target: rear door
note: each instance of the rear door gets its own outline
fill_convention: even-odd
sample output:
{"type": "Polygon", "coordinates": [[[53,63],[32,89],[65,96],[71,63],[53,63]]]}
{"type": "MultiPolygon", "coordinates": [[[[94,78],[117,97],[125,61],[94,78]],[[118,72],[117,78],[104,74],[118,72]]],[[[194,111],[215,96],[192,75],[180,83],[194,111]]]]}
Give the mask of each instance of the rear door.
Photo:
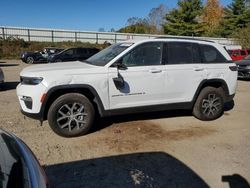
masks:
{"type": "Polygon", "coordinates": [[[204,78],[204,68],[202,64],[201,65],[201,60],[199,46],[197,43],[183,42],[169,42],[165,44],[166,68],[166,74],[165,99],[165,103],[171,103],[188,102],[192,100],[195,93],[200,83],[204,78]]]}

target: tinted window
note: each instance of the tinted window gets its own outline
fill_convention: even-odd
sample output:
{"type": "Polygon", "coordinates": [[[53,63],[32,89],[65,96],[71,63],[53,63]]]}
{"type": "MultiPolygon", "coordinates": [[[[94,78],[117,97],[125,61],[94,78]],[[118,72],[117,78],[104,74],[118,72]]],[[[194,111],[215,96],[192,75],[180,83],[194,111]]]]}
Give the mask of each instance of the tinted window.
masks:
{"type": "Polygon", "coordinates": [[[168,43],[168,64],[184,64],[199,63],[200,61],[199,48],[198,44],[193,43],[177,42],[172,42],[168,43]]]}
{"type": "Polygon", "coordinates": [[[240,54],[239,50],[235,50],[233,53],[233,55],[237,55],[236,56],[240,55],[240,54]]]}
{"type": "Polygon", "coordinates": [[[232,50],[227,50],[228,54],[230,55],[234,52],[232,50]]]}
{"type": "Polygon", "coordinates": [[[247,55],[246,52],[247,51],[242,50],[241,53],[242,57],[243,56],[247,55]]]}
{"type": "Polygon", "coordinates": [[[153,42],[155,43],[149,43],[143,44],[137,47],[133,50],[124,56],[122,60],[122,63],[127,66],[141,66],[160,65],[161,63],[161,59],[163,44],[158,42],[153,42]]]}
{"type": "Polygon", "coordinates": [[[70,56],[72,56],[74,54],[74,50],[73,49],[69,49],[69,50],[64,51],[63,55],[70,56]]]}
{"type": "Polygon", "coordinates": [[[88,52],[88,50],[83,48],[79,48],[78,50],[77,48],[77,54],[82,55],[86,55],[88,52]]]}
{"type": "Polygon", "coordinates": [[[226,62],[226,60],[224,56],[214,47],[209,45],[199,45],[201,46],[202,54],[202,61],[205,63],[221,63],[226,62]]]}

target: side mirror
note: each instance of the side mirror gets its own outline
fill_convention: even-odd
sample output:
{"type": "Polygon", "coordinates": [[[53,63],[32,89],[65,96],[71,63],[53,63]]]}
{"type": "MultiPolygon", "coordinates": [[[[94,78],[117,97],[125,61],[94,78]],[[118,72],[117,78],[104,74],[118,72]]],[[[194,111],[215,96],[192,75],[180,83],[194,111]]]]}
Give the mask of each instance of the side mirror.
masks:
{"type": "Polygon", "coordinates": [[[121,76],[117,75],[119,76],[115,78],[113,78],[113,81],[117,89],[120,89],[124,87],[124,80],[121,76]]]}
{"type": "Polygon", "coordinates": [[[122,60],[120,60],[112,65],[114,66],[112,67],[117,67],[118,70],[126,70],[127,68],[122,62],[122,60]]]}

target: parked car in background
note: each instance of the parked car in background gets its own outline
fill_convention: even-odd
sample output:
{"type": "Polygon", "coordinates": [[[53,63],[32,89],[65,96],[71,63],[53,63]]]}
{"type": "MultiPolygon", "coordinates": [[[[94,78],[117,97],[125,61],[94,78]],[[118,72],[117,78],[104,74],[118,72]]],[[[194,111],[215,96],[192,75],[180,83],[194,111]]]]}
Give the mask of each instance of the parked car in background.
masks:
{"type": "Polygon", "coordinates": [[[1,68],[0,69],[0,84],[4,82],[4,74],[1,68]]]}
{"type": "Polygon", "coordinates": [[[92,56],[100,51],[99,49],[95,48],[69,48],[59,53],[49,56],[48,60],[50,63],[55,62],[63,62],[70,61],[85,60],[92,56]]]}
{"type": "Polygon", "coordinates": [[[64,49],[52,47],[48,47],[44,48],[42,51],[30,52],[23,52],[21,55],[21,60],[26,63],[28,64],[32,64],[36,62],[48,62],[48,57],[53,54],[59,53],[59,52],[64,50],[64,49]]]}
{"type": "Polygon", "coordinates": [[[248,55],[248,56],[244,58],[245,59],[239,61],[235,61],[235,62],[238,67],[238,77],[241,78],[246,79],[250,79],[250,55],[248,55]]]}
{"type": "Polygon", "coordinates": [[[24,142],[12,134],[6,132],[0,129],[0,188],[45,188],[49,187],[48,180],[45,173],[43,169],[40,165],[38,161],[32,152],[24,142]]]}
{"type": "Polygon", "coordinates": [[[249,50],[245,49],[234,49],[232,50],[228,50],[228,52],[230,55],[233,61],[241,60],[245,58],[249,53],[250,55],[249,50]]]}

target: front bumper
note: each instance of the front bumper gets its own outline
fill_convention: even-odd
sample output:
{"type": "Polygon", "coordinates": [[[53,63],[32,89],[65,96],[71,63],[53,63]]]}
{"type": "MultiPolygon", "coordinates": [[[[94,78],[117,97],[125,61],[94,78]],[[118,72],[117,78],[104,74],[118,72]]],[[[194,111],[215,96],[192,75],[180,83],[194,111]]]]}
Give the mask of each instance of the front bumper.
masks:
{"type": "Polygon", "coordinates": [[[20,83],[17,87],[16,92],[17,90],[17,94],[22,111],[23,111],[28,114],[39,114],[41,110],[42,106],[41,99],[42,95],[45,93],[47,88],[41,83],[37,85],[24,85],[20,83]]]}
{"type": "Polygon", "coordinates": [[[26,112],[21,109],[20,108],[21,113],[26,116],[33,119],[37,120],[42,121],[44,120],[42,111],[41,111],[38,113],[32,113],[26,112]]]}

